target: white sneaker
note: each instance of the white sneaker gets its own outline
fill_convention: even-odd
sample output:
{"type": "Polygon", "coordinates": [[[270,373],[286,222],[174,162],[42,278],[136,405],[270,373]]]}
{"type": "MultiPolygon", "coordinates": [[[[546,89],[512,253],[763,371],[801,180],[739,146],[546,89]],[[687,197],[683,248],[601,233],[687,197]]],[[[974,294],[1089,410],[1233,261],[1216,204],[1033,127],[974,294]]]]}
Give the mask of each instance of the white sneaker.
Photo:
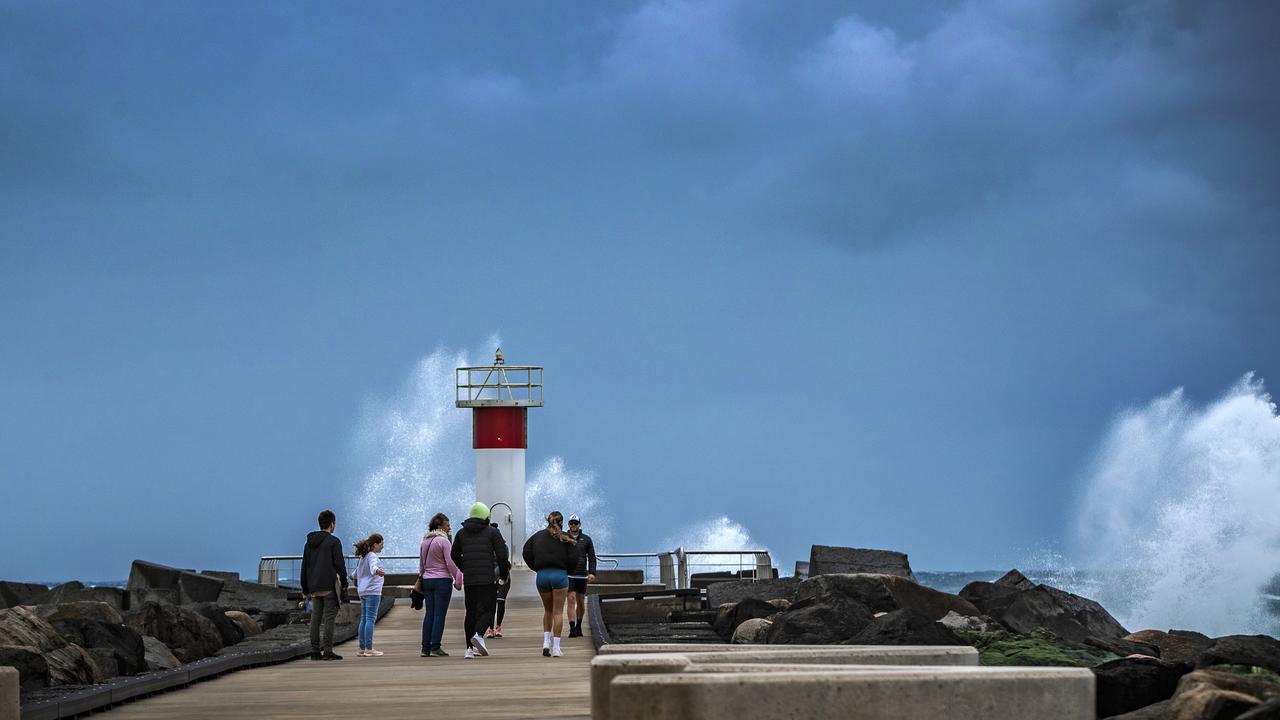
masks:
{"type": "Polygon", "coordinates": [[[551,653],[551,657],[563,657],[563,654],[560,648],[557,647],[552,649],[551,653]]]}
{"type": "Polygon", "coordinates": [[[478,655],[483,656],[488,656],[489,653],[483,639],[478,632],[471,639],[471,647],[473,647],[478,655]]]}
{"type": "Polygon", "coordinates": [[[469,646],[464,653],[464,659],[474,659],[475,655],[472,649],[469,646]]]}

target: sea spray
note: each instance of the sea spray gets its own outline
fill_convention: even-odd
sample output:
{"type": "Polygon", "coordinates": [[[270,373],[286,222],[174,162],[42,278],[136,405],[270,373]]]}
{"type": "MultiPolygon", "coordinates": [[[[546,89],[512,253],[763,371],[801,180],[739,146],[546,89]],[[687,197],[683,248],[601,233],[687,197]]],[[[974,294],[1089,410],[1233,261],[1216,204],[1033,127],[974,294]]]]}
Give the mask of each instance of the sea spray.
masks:
{"type": "MultiPolygon", "coordinates": [[[[669,550],[679,547],[689,551],[725,551],[749,549],[766,551],[767,549],[753,540],[745,527],[726,516],[723,515],[689,526],[682,531],[665,539],[662,549],[669,550]]],[[[690,572],[736,571],[756,568],[754,555],[698,555],[690,558],[690,572]]]]}
{"type": "Polygon", "coordinates": [[[1280,420],[1262,382],[1249,373],[1220,398],[1202,409],[1191,405],[1180,388],[1142,407],[1123,413],[1113,424],[1089,476],[1076,527],[1081,563],[1112,579],[1099,583],[1095,597],[1130,628],[1186,628],[1210,634],[1251,633],[1280,634],[1280,627],[1262,591],[1280,569],[1280,420]]]}
{"type": "Polygon", "coordinates": [[[571,514],[578,514],[583,522],[583,531],[590,535],[598,553],[612,547],[612,518],[604,509],[606,504],[597,485],[595,473],[589,470],[568,468],[562,457],[551,457],[538,466],[526,483],[526,526],[530,534],[546,526],[545,518],[553,510],[559,510],[567,520],[571,514]]]}

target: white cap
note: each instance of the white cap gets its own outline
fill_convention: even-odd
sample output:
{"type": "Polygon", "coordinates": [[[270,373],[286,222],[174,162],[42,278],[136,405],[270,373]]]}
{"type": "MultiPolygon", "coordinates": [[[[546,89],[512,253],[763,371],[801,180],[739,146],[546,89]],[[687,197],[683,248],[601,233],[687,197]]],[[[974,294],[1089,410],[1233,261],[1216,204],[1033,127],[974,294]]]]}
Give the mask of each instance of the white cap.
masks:
{"type": "Polygon", "coordinates": [[[581,523],[580,517],[576,514],[571,514],[568,519],[568,523],[572,523],[576,522],[581,523]]]}

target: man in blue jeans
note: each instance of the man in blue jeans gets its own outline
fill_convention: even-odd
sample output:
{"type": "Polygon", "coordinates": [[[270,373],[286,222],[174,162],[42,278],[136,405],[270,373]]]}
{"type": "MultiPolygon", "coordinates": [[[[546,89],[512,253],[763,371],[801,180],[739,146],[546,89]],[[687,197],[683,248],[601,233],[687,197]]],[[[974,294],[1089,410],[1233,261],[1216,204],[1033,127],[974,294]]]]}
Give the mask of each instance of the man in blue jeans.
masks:
{"type": "Polygon", "coordinates": [[[334,625],[339,605],[342,601],[348,586],[341,541],[333,535],[336,528],[336,517],[332,510],[323,510],[318,517],[319,530],[310,533],[305,544],[301,569],[301,582],[303,593],[311,602],[310,630],[311,660],[342,660],[341,656],[333,652],[334,625]]]}

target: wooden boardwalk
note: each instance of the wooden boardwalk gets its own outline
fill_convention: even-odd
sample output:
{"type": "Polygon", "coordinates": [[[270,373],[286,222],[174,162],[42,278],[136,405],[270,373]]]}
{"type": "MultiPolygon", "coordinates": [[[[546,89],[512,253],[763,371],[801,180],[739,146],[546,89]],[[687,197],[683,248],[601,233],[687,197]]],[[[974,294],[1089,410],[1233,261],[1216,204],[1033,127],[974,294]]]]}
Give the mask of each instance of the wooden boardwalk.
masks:
{"type": "Polygon", "coordinates": [[[462,593],[455,593],[447,619],[443,645],[450,658],[420,658],[421,611],[414,612],[403,599],[376,625],[375,646],[387,654],[380,658],[358,658],[355,640],[335,648],[346,659],[332,662],[297,660],[279,665],[237,672],[183,689],[121,706],[108,712],[113,720],[172,718],[192,719],[362,717],[374,718],[461,717],[471,720],[506,718],[590,718],[589,667],[594,651],[589,637],[562,640],[563,658],[541,657],[541,605],[536,596],[517,597],[514,588],[504,622],[504,638],[488,640],[491,656],[464,660],[462,593]]]}

